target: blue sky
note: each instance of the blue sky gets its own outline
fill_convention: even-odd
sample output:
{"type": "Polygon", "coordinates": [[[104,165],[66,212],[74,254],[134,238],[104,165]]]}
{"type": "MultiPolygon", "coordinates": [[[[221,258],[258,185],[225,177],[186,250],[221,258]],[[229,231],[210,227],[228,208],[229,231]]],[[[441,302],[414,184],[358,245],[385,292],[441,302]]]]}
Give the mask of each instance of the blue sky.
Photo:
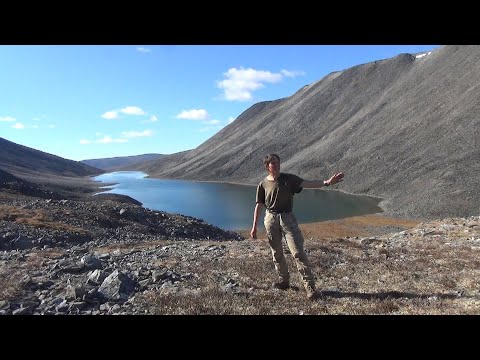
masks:
{"type": "Polygon", "coordinates": [[[63,45],[35,46],[0,45],[0,137],[39,150],[73,160],[80,160],[152,153],[169,154],[197,147],[257,102],[288,97],[304,86],[319,80],[330,73],[368,62],[392,57],[402,53],[427,52],[440,46],[436,45],[196,45],[63,45]]]}

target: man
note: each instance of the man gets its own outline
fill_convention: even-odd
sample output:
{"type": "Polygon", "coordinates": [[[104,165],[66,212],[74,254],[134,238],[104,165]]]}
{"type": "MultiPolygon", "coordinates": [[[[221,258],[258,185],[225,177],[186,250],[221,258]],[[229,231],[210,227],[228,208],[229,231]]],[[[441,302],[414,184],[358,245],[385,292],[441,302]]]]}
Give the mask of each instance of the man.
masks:
{"type": "Polygon", "coordinates": [[[315,299],[315,283],[310,264],[303,247],[304,239],[299,227],[295,216],[292,212],[294,194],[301,192],[303,188],[319,188],[332,185],[342,181],[344,174],[340,172],[334,175],[327,180],[306,180],[292,174],[280,173],[280,157],[276,154],[270,154],[265,157],[264,162],[268,175],[257,187],[256,200],[252,229],[250,233],[252,238],[256,238],[258,217],[262,209],[266,207],[264,223],[273,258],[274,265],[280,281],[273,283],[274,288],[285,290],[290,287],[290,278],[286,261],[283,253],[282,240],[284,236],[302,279],[309,299],[315,299]]]}

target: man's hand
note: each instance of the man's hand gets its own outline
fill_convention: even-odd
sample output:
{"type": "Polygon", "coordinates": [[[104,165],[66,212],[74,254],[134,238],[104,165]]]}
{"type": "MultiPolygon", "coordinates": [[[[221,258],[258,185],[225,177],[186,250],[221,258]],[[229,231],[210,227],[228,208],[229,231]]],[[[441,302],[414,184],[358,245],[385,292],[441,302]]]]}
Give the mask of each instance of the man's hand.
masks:
{"type": "Polygon", "coordinates": [[[256,228],[252,228],[251,232],[250,233],[251,238],[256,239],[257,231],[257,229],[256,228]]]}
{"type": "Polygon", "coordinates": [[[329,179],[328,178],[327,182],[329,185],[333,185],[339,182],[343,181],[344,176],[345,175],[341,172],[334,175],[329,179]]]}

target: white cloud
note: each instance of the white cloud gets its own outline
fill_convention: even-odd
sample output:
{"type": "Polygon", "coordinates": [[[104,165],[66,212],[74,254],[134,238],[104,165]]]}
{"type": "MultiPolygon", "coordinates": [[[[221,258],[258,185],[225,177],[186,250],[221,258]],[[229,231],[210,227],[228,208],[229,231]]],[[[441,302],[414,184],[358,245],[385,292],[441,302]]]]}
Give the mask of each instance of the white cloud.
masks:
{"type": "Polygon", "coordinates": [[[32,125],[32,128],[39,128],[39,126],[37,125],[32,125]]]}
{"type": "Polygon", "coordinates": [[[152,136],[155,133],[151,130],[146,130],[142,131],[123,131],[121,137],[122,138],[113,138],[109,135],[104,135],[100,132],[96,132],[95,135],[98,138],[92,141],[85,139],[80,139],[80,144],[103,143],[103,144],[116,143],[124,143],[128,142],[128,138],[132,138],[152,136]],[[98,137],[103,136],[100,138],[98,137]]]}
{"type": "Polygon", "coordinates": [[[23,129],[26,127],[21,123],[16,123],[16,124],[11,126],[12,128],[19,129],[23,129]]]}
{"type": "Polygon", "coordinates": [[[176,116],[176,118],[183,119],[195,120],[199,120],[202,124],[208,125],[196,131],[202,132],[213,131],[215,132],[234,121],[234,118],[230,116],[227,120],[209,119],[209,115],[206,109],[192,109],[190,110],[184,110],[176,116]]]}
{"type": "Polygon", "coordinates": [[[33,120],[36,121],[40,121],[46,119],[47,117],[46,115],[42,114],[43,115],[33,117],[33,120]]]}
{"type": "Polygon", "coordinates": [[[16,118],[9,116],[0,116],[0,122],[9,122],[16,121],[16,118]]]}
{"type": "Polygon", "coordinates": [[[285,76],[292,77],[304,74],[304,72],[283,70],[279,73],[273,73],[269,71],[258,70],[251,68],[245,69],[241,66],[239,69],[235,68],[231,68],[223,74],[226,79],[221,81],[217,81],[217,87],[224,90],[223,96],[226,100],[233,101],[247,101],[253,99],[253,92],[264,87],[266,83],[279,83],[285,76]]]}
{"type": "Polygon", "coordinates": [[[141,121],[141,123],[151,123],[158,122],[158,119],[156,115],[151,115],[149,118],[149,119],[141,121]]]}
{"type": "Polygon", "coordinates": [[[107,135],[102,138],[95,141],[97,143],[125,143],[129,141],[126,139],[119,138],[115,139],[111,138],[111,137],[107,135]]]}
{"type": "Polygon", "coordinates": [[[124,131],[122,132],[122,136],[126,138],[147,137],[148,137],[153,135],[153,131],[151,130],[145,130],[141,132],[137,131],[124,131]]]}
{"type": "Polygon", "coordinates": [[[217,120],[209,120],[202,122],[207,125],[209,126],[207,126],[202,128],[197,131],[202,132],[216,132],[220,130],[227,125],[233,122],[235,118],[231,116],[225,121],[217,120]]]}
{"type": "Polygon", "coordinates": [[[184,110],[179,114],[175,117],[179,119],[200,120],[204,120],[208,118],[208,113],[206,110],[202,109],[193,109],[189,110],[184,110]]]}
{"type": "Polygon", "coordinates": [[[100,116],[108,120],[118,119],[120,113],[122,113],[128,115],[146,115],[145,111],[139,107],[135,106],[128,106],[118,110],[118,109],[107,111],[103,114],[100,116]]]}
{"type": "Polygon", "coordinates": [[[285,69],[281,70],[281,74],[287,77],[291,77],[293,78],[297,76],[304,76],[306,73],[303,71],[294,71],[284,70],[285,69]]]}
{"type": "Polygon", "coordinates": [[[134,106],[128,106],[124,108],[119,111],[121,112],[128,115],[144,115],[146,114],[144,110],[138,107],[134,106]]]}
{"type": "Polygon", "coordinates": [[[54,124],[49,124],[48,127],[50,128],[54,128],[57,126],[54,124]]]}
{"type": "Polygon", "coordinates": [[[151,51],[151,49],[143,47],[137,47],[136,50],[142,53],[150,53],[151,51]]]}
{"type": "Polygon", "coordinates": [[[112,110],[113,111],[108,111],[101,115],[101,117],[106,119],[109,120],[118,118],[118,111],[112,110]]]}

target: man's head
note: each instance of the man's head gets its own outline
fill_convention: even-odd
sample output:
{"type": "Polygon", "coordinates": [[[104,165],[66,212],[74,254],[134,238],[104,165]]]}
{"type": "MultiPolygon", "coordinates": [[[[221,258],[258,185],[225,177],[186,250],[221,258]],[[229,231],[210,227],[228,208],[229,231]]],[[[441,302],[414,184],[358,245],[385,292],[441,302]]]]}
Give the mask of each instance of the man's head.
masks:
{"type": "Polygon", "coordinates": [[[272,172],[278,172],[279,171],[280,163],[280,157],[276,154],[272,154],[274,153],[267,155],[264,159],[264,165],[267,171],[272,172]]]}

